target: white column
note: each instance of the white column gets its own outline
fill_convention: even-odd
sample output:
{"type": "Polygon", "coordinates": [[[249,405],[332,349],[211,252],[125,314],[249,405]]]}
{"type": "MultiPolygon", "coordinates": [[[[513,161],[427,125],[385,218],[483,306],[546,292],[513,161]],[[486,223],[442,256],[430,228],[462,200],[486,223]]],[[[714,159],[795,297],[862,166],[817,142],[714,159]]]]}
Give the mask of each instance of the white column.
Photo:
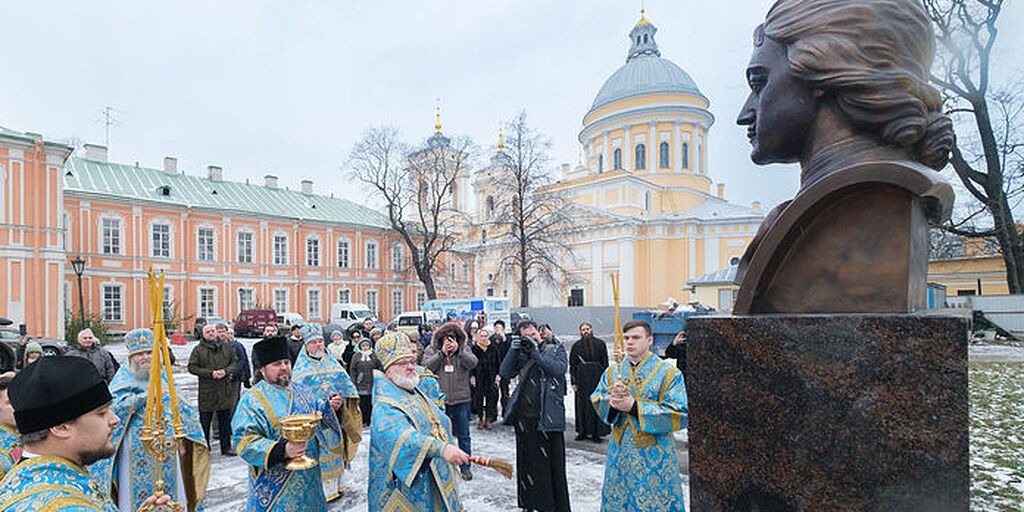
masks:
{"type": "Polygon", "coordinates": [[[625,125],[624,130],[624,137],[622,145],[623,169],[634,170],[632,149],[631,132],[630,125],[625,125]]]}
{"type": "Polygon", "coordinates": [[[619,255],[620,281],[620,305],[626,307],[633,306],[637,303],[635,295],[635,281],[636,277],[634,259],[634,248],[635,242],[631,239],[629,240],[622,240],[618,241],[619,255]]]}
{"type": "Polygon", "coordinates": [[[591,277],[593,292],[592,304],[597,305],[604,305],[604,287],[603,276],[601,271],[602,267],[603,251],[603,242],[596,241],[591,244],[591,255],[592,275],[591,277]]]}
{"type": "Polygon", "coordinates": [[[673,124],[672,146],[671,148],[674,152],[673,162],[675,163],[672,167],[677,172],[682,172],[682,144],[680,132],[680,124],[678,121],[673,124]]]}

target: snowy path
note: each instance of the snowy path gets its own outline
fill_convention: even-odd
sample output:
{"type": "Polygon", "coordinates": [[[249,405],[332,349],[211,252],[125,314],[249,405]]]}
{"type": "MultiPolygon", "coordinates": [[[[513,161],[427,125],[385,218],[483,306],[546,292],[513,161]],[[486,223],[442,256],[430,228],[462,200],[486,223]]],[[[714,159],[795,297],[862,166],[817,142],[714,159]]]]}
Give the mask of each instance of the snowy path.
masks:
{"type": "MultiPolygon", "coordinates": [[[[566,467],[572,508],[576,512],[593,512],[599,510],[600,497],[605,463],[604,447],[589,442],[577,443],[572,440],[572,390],[566,398],[567,422],[571,428],[566,433],[566,467]],[[573,448],[579,446],[586,449],[573,448]]],[[[211,512],[236,512],[243,509],[247,491],[247,467],[239,457],[223,457],[215,449],[212,456],[211,478],[206,497],[206,511],[211,512]]],[[[487,468],[473,467],[473,481],[459,481],[460,494],[467,511],[493,512],[517,510],[515,482],[487,468]]],[[[348,492],[330,504],[328,509],[333,512],[362,512],[367,510],[367,480],[369,432],[364,428],[364,438],[353,461],[348,492]]],[[[514,433],[511,427],[496,425],[493,431],[477,430],[473,421],[471,434],[473,454],[515,461],[514,433]]],[[[187,399],[195,403],[198,390],[197,379],[185,372],[189,353],[196,343],[191,341],[187,346],[173,346],[179,366],[175,366],[175,381],[187,399]]],[[[125,360],[125,347],[120,344],[112,344],[107,347],[121,363],[125,360]]],[[[687,475],[683,474],[684,492],[688,497],[687,475]]],[[[256,340],[241,339],[249,349],[256,340]]]]}

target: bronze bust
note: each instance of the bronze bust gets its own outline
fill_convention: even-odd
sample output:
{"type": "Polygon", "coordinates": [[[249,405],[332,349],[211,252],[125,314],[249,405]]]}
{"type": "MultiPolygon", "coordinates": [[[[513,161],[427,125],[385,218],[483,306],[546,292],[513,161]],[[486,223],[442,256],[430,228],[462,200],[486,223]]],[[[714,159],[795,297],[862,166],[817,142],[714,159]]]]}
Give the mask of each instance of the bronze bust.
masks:
{"type": "Polygon", "coordinates": [[[942,96],[927,83],[935,48],[931,24],[921,4],[914,0],[780,0],[771,7],[764,23],[754,31],[754,51],[745,75],[751,92],[736,122],[748,126],[753,161],[758,164],[800,162],[801,186],[795,197],[771,210],[742,259],[735,280],[741,287],[734,309],[734,314],[909,312],[926,306],[927,241],[929,224],[946,220],[953,202],[953,190],[936,171],[945,167],[954,139],[951,121],[941,112],[942,96]]]}

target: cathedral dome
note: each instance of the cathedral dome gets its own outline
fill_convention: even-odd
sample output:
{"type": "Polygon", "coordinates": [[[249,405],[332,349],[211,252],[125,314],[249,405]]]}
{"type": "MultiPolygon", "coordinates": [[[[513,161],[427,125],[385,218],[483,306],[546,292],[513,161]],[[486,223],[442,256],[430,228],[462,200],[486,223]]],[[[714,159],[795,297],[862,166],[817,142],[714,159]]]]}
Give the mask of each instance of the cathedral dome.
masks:
{"type": "Polygon", "coordinates": [[[694,80],[681,68],[669,60],[661,57],[653,36],[657,30],[647,19],[641,18],[630,33],[631,46],[626,63],[613,73],[602,86],[591,107],[590,112],[617,101],[637,96],[665,93],[676,94],[691,94],[704,98],[694,80]]]}

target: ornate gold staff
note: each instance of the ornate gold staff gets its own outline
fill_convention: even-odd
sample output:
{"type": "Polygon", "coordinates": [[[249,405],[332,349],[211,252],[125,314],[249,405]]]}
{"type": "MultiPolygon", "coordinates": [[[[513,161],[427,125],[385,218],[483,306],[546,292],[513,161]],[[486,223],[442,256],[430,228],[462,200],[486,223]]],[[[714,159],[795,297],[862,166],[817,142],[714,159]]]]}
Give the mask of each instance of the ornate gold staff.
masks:
{"type": "Polygon", "coordinates": [[[621,373],[621,364],[625,357],[624,341],[620,316],[620,286],[620,276],[618,271],[611,273],[612,288],[614,305],[615,321],[613,328],[613,355],[619,375],[619,384],[625,385],[627,382],[627,377],[621,373]]]}
{"type": "MultiPolygon", "coordinates": [[[[178,451],[184,437],[184,429],[181,421],[177,395],[162,314],[163,302],[164,276],[161,272],[158,278],[151,269],[148,276],[152,312],[154,340],[146,403],[145,424],[142,429],[141,438],[145,452],[153,458],[153,495],[159,498],[164,495],[163,465],[166,459],[175,455],[178,451]],[[173,436],[167,433],[164,416],[161,370],[165,372],[172,411],[173,436]]],[[[160,506],[152,505],[141,507],[138,512],[161,510],[180,512],[185,511],[185,505],[172,501],[160,506]]]]}

